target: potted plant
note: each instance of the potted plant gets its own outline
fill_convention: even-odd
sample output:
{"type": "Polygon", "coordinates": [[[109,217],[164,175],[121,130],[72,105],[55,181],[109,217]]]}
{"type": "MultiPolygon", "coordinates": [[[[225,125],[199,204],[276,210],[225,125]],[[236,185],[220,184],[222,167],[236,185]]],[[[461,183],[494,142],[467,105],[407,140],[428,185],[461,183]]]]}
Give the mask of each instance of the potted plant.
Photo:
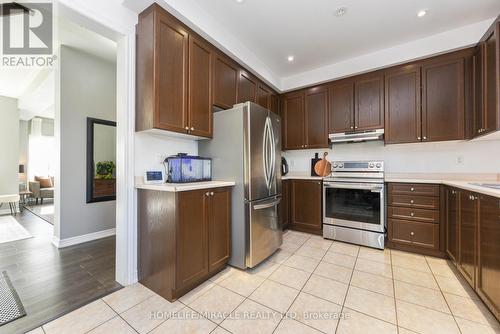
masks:
{"type": "Polygon", "coordinates": [[[101,161],[96,164],[96,173],[95,178],[98,179],[107,179],[105,180],[113,179],[114,172],[116,167],[114,162],[112,161],[101,161]]]}

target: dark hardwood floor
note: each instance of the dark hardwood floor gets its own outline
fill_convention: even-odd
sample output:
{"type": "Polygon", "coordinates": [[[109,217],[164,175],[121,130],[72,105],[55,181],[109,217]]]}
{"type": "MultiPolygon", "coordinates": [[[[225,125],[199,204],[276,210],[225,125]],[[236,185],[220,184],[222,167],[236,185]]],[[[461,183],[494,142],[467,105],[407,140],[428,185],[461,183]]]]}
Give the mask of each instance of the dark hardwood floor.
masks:
{"type": "Polygon", "coordinates": [[[27,312],[26,316],[0,327],[0,333],[23,333],[122,287],[115,280],[115,237],[110,237],[75,246],[59,249],[52,245],[53,226],[26,210],[22,214],[18,214],[15,218],[32,234],[33,238],[0,244],[0,272],[6,270],[27,312]]]}

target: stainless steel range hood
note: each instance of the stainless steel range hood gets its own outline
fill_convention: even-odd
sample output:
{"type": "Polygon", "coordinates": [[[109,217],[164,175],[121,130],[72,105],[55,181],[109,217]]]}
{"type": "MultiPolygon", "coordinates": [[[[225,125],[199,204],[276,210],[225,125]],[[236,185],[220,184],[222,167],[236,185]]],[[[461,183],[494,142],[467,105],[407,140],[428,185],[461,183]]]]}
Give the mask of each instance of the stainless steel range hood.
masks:
{"type": "Polygon", "coordinates": [[[375,140],[383,140],[384,136],[384,129],[376,129],[378,130],[373,130],[361,131],[351,132],[339,133],[329,134],[329,138],[331,143],[342,143],[361,142],[375,140]]]}

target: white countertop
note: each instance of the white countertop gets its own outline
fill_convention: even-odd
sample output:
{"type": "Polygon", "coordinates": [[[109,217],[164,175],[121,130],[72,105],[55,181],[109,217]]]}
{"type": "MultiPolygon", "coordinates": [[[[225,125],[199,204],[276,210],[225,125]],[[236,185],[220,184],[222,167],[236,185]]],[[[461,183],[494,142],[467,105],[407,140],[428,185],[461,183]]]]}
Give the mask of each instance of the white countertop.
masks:
{"type": "Polygon", "coordinates": [[[147,184],[139,183],[135,185],[135,189],[155,190],[157,191],[178,192],[205,189],[223,187],[234,186],[236,182],[228,181],[205,181],[203,182],[184,183],[174,184],[170,183],[160,184],[147,184]]]}
{"type": "Polygon", "coordinates": [[[487,195],[500,198],[500,190],[476,185],[472,184],[475,183],[500,184],[500,179],[498,174],[443,174],[445,173],[437,174],[419,174],[386,174],[385,178],[385,182],[400,183],[418,183],[441,184],[475,192],[487,195]]]}

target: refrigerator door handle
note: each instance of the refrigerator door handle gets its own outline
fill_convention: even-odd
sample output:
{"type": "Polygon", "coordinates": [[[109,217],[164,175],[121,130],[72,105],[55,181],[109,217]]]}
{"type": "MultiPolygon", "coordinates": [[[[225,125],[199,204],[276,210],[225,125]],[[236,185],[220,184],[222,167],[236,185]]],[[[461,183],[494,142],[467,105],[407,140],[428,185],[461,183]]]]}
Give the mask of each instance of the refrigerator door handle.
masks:
{"type": "Polygon", "coordinates": [[[254,205],[253,209],[255,210],[259,210],[269,208],[276,206],[281,202],[281,198],[278,198],[278,199],[274,201],[269,203],[261,204],[254,205]]]}
{"type": "Polygon", "coordinates": [[[275,179],[276,169],[276,143],[275,136],[272,124],[271,118],[268,115],[269,127],[268,125],[269,132],[269,136],[271,144],[270,148],[271,160],[271,170],[269,184],[269,188],[271,188],[274,180],[275,179]]]}

